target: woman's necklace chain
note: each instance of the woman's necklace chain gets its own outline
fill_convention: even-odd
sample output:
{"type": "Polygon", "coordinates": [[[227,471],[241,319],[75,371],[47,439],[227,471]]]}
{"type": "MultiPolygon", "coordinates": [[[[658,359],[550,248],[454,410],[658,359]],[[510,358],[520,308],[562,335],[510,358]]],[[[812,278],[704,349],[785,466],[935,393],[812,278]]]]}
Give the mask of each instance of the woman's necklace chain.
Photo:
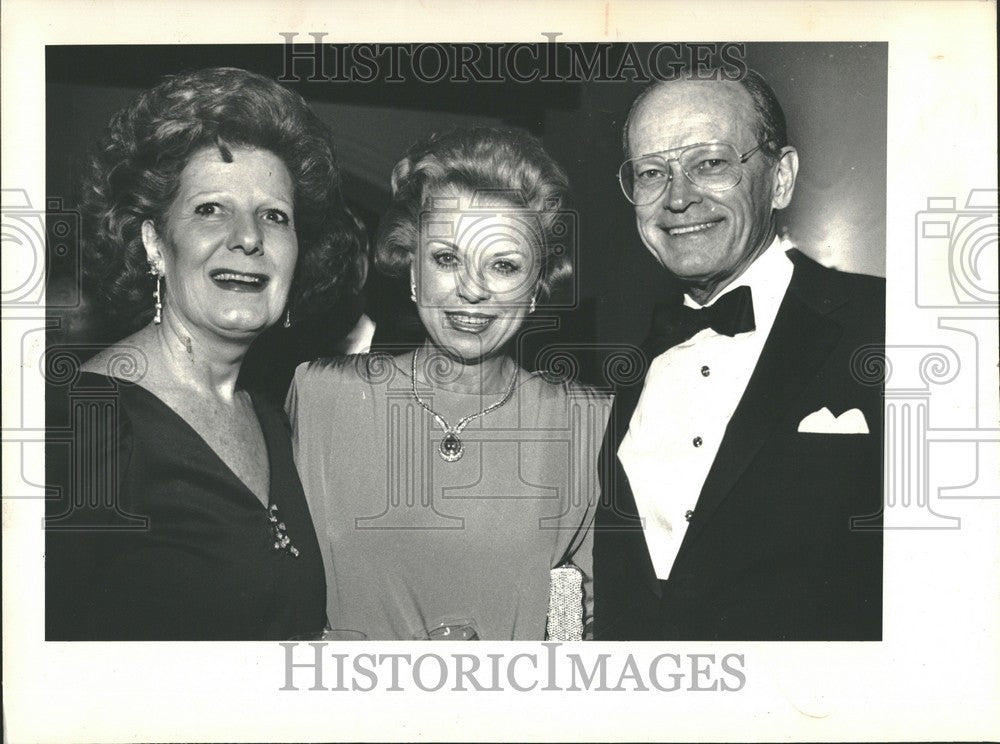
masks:
{"type": "Polygon", "coordinates": [[[425,403],[417,392],[416,383],[417,361],[417,350],[413,350],[412,363],[411,388],[414,399],[426,412],[433,416],[444,431],[444,435],[438,449],[440,456],[447,462],[454,462],[460,459],[464,453],[464,444],[459,436],[469,423],[499,408],[508,402],[513,394],[518,377],[516,368],[504,396],[499,400],[479,411],[463,418],[454,426],[450,426],[444,418],[425,403]]]}

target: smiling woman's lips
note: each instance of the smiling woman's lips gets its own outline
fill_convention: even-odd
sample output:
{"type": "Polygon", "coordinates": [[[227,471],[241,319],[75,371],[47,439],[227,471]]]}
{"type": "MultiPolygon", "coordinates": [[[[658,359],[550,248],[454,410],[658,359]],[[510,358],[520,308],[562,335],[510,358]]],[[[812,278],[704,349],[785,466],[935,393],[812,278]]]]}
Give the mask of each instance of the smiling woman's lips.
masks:
{"type": "Polygon", "coordinates": [[[458,330],[477,333],[486,329],[496,318],[496,316],[455,312],[446,312],[445,314],[452,327],[458,330]]]}
{"type": "Polygon", "coordinates": [[[210,275],[214,283],[220,288],[231,291],[246,292],[261,292],[269,282],[269,277],[261,274],[220,269],[211,272],[210,275]]]}

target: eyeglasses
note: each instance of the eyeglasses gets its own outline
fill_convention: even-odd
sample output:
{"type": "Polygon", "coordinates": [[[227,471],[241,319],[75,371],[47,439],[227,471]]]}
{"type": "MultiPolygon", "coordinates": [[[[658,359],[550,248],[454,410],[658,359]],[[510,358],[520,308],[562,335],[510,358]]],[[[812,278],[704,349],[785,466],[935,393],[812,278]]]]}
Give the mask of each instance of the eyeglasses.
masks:
{"type": "Polygon", "coordinates": [[[714,191],[725,191],[733,188],[742,180],[744,162],[771,140],[766,140],[741,155],[732,144],[719,142],[699,143],[636,157],[625,161],[619,168],[618,177],[624,195],[633,205],[644,206],[657,201],[664,192],[672,178],[669,162],[676,161],[687,179],[697,187],[714,191]]]}

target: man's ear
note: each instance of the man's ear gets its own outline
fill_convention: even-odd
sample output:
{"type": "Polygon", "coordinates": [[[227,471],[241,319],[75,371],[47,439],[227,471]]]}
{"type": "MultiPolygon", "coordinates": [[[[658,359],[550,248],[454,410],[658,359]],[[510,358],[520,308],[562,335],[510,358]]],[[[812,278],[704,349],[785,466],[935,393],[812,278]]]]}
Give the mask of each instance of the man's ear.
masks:
{"type": "Polygon", "coordinates": [[[794,189],[799,164],[797,150],[793,147],[787,146],[782,149],[780,158],[778,162],[774,177],[774,186],[772,204],[773,209],[783,209],[790,203],[794,189]]]}
{"type": "Polygon", "coordinates": [[[159,274],[164,274],[163,246],[162,241],[156,230],[152,220],[147,219],[142,223],[141,230],[141,236],[148,260],[151,266],[156,268],[159,274]]]}

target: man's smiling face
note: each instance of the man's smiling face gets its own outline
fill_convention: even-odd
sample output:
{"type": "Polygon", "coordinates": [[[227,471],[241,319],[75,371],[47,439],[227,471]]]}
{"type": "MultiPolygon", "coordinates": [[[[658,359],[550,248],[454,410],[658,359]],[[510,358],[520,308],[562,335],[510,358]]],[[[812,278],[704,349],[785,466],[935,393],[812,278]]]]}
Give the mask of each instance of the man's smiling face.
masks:
{"type": "MultiPolygon", "coordinates": [[[[772,208],[785,206],[788,199],[775,201],[776,167],[772,159],[758,151],[743,166],[743,177],[736,186],[723,192],[699,188],[684,176],[676,160],[670,163],[671,180],[661,197],[652,203],[635,208],[638,229],[643,242],[664,267],[691,287],[698,287],[706,300],[744,271],[770,243],[772,208]]],[[[756,114],[750,94],[737,83],[680,81],[662,84],[650,92],[633,113],[627,133],[631,158],[699,143],[722,142],[733,144],[740,154],[757,147],[756,114]]]]}

